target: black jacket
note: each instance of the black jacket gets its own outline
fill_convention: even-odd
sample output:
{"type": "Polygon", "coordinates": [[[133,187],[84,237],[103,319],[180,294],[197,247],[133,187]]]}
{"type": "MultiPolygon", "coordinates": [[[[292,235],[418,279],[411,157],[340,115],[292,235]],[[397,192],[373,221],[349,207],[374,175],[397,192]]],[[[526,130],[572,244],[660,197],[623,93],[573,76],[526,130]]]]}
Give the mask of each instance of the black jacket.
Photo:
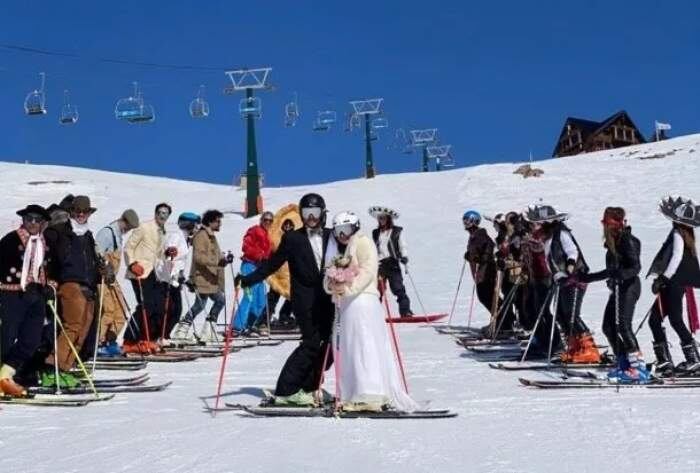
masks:
{"type": "MultiPolygon", "coordinates": [[[[17,231],[12,231],[4,236],[0,241],[0,285],[5,285],[5,288],[11,290],[20,290],[16,286],[20,284],[24,257],[25,248],[23,247],[21,238],[17,231]]],[[[41,270],[39,280],[45,275],[44,271],[47,265],[46,256],[41,270]]],[[[39,285],[43,281],[34,281],[39,285]]]]}
{"type": "Polygon", "coordinates": [[[74,233],[69,221],[46,229],[44,235],[49,248],[50,262],[49,266],[51,278],[56,280],[60,283],[75,282],[92,289],[96,289],[99,277],[98,268],[98,257],[96,251],[94,238],[90,230],[80,237],[74,233]]]}
{"type": "Polygon", "coordinates": [[[561,241],[561,231],[567,231],[578,252],[578,258],[575,264],[575,270],[579,273],[587,273],[589,268],[586,262],[579,244],[568,227],[560,223],[555,226],[553,230],[548,264],[549,262],[551,273],[564,272],[566,269],[568,257],[564,251],[561,241]]]}
{"type": "Polygon", "coordinates": [[[627,285],[634,281],[638,276],[641,270],[640,256],[641,250],[641,241],[631,234],[631,227],[626,227],[621,233],[617,243],[617,253],[613,253],[608,247],[606,254],[606,269],[592,273],[580,275],[579,278],[582,282],[594,282],[612,278],[617,272],[617,278],[623,286],[627,285]]]}
{"type": "Polygon", "coordinates": [[[323,289],[324,261],[329,239],[331,235],[331,229],[324,228],[322,232],[323,250],[321,260],[321,269],[319,270],[305,227],[283,234],[280,244],[274,254],[260,265],[253,273],[242,277],[242,282],[247,285],[252,285],[261,281],[278,270],[286,261],[289,265],[291,284],[290,298],[296,315],[310,311],[317,302],[332,304],[330,297],[323,289]]]}
{"type": "MultiPolygon", "coordinates": [[[[683,256],[680,264],[674,275],[671,279],[672,282],[682,286],[689,286],[700,287],[700,268],[697,256],[692,253],[691,249],[684,244],[683,256]]],[[[649,271],[647,277],[652,273],[660,275],[664,273],[672,257],[673,249],[673,241],[674,233],[678,230],[672,229],[662,247],[653,260],[649,271]]]]}
{"type": "MultiPolygon", "coordinates": [[[[403,255],[401,254],[399,240],[403,229],[399,226],[392,226],[389,241],[388,249],[390,254],[392,258],[396,260],[400,260],[403,255]]],[[[376,246],[379,242],[380,229],[375,227],[372,232],[372,237],[376,246]]]]}

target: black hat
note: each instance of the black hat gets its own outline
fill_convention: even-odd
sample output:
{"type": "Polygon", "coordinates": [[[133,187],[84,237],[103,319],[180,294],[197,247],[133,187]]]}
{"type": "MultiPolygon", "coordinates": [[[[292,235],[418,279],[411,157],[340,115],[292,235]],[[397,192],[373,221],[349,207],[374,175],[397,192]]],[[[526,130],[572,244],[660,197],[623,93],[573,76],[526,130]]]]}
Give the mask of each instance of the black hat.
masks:
{"type": "Polygon", "coordinates": [[[541,223],[559,221],[563,221],[568,219],[568,213],[558,212],[551,206],[547,205],[532,205],[527,208],[524,215],[527,221],[534,223],[541,223]]]}
{"type": "Polygon", "coordinates": [[[64,210],[68,212],[71,210],[73,202],[75,198],[76,197],[72,194],[68,194],[63,198],[57,206],[64,210]]]}
{"type": "Polygon", "coordinates": [[[700,206],[696,206],[691,199],[685,199],[681,197],[674,198],[670,196],[659,203],[659,210],[665,217],[676,223],[687,226],[694,227],[700,226],[700,206]]]}
{"type": "Polygon", "coordinates": [[[23,217],[29,214],[36,214],[42,216],[46,221],[50,221],[50,215],[48,211],[43,207],[35,204],[31,204],[26,207],[16,212],[19,216],[23,217]]]}
{"type": "Polygon", "coordinates": [[[75,197],[72,201],[70,209],[73,211],[80,210],[87,211],[90,213],[94,213],[97,209],[91,206],[90,200],[88,196],[80,195],[75,197]]]}

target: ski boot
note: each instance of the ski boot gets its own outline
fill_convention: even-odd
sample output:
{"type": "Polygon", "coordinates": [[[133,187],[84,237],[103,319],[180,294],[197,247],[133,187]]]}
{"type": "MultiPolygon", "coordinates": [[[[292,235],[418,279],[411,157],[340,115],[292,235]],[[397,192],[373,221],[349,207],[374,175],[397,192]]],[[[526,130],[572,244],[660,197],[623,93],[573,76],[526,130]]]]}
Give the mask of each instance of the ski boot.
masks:
{"type": "Polygon", "coordinates": [[[99,347],[97,354],[100,357],[119,357],[123,355],[122,351],[116,341],[112,341],[99,347]]]}
{"type": "Polygon", "coordinates": [[[654,343],[653,346],[654,352],[656,359],[654,371],[659,377],[669,377],[674,375],[674,367],[670,352],[669,347],[667,342],[661,342],[659,343],[654,343]]]}
{"type": "MultiPolygon", "coordinates": [[[[58,382],[61,388],[75,388],[81,386],[81,381],[75,376],[67,372],[59,371],[58,382]]],[[[42,371],[40,382],[41,386],[46,387],[57,387],[55,372],[53,368],[42,371]]]]}
{"type": "Polygon", "coordinates": [[[624,372],[630,368],[630,362],[628,358],[627,354],[620,354],[617,358],[615,368],[611,369],[607,374],[607,378],[612,381],[618,380],[622,377],[624,372]]]}
{"type": "Polygon", "coordinates": [[[619,377],[617,379],[620,383],[627,384],[648,384],[651,380],[651,374],[647,368],[646,363],[645,363],[641,352],[629,353],[624,359],[628,359],[628,368],[621,372],[619,377]]]}
{"type": "Polygon", "coordinates": [[[199,335],[199,342],[204,344],[208,344],[218,342],[218,337],[216,333],[216,320],[208,317],[205,322],[199,335]]]}
{"type": "Polygon", "coordinates": [[[562,363],[573,363],[574,357],[579,350],[579,338],[576,336],[569,336],[567,339],[567,349],[560,354],[560,359],[562,363]]]}
{"type": "Polygon", "coordinates": [[[260,334],[258,330],[254,327],[250,327],[242,331],[241,334],[243,337],[252,338],[256,338],[254,339],[260,338],[260,334]]]}
{"type": "Polygon", "coordinates": [[[591,334],[586,332],[579,335],[578,338],[578,349],[572,358],[572,363],[587,364],[595,364],[601,362],[601,358],[600,353],[591,334]]]}
{"type": "Polygon", "coordinates": [[[273,405],[277,406],[292,407],[314,407],[316,404],[313,393],[307,393],[302,389],[297,392],[291,395],[287,396],[275,396],[274,399],[273,405]]]}
{"type": "Polygon", "coordinates": [[[681,362],[675,369],[686,373],[692,373],[700,370],[700,355],[697,346],[693,340],[693,343],[685,345],[681,347],[686,360],[685,362],[681,362]]]}
{"type": "Polygon", "coordinates": [[[183,321],[178,322],[173,331],[171,337],[173,340],[177,340],[179,341],[184,340],[188,340],[188,335],[190,331],[192,324],[185,319],[181,320],[183,321]]]}
{"type": "Polygon", "coordinates": [[[19,397],[27,397],[27,392],[25,388],[14,381],[15,369],[9,365],[3,364],[0,368],[0,396],[19,397]]]}

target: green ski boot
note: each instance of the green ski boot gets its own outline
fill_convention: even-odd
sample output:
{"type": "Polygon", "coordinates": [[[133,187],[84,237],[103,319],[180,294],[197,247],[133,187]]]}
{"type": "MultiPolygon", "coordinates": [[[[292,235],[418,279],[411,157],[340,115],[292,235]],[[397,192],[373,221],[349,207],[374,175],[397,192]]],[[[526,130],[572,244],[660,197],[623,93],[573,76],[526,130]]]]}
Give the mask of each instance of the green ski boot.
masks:
{"type": "MultiPolygon", "coordinates": [[[[81,381],[75,376],[69,373],[65,372],[59,371],[59,382],[61,388],[75,388],[81,386],[81,381]]],[[[56,378],[54,370],[48,370],[41,373],[41,377],[40,382],[43,387],[56,387],[56,378]]]]}

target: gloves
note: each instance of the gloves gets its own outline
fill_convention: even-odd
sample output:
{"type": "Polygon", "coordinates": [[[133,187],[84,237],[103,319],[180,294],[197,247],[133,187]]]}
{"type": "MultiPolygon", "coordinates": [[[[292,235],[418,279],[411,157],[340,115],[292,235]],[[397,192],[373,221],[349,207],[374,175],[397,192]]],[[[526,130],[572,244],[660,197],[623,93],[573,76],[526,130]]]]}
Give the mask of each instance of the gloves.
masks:
{"type": "Polygon", "coordinates": [[[653,294],[657,294],[669,283],[669,279],[663,275],[660,275],[653,281],[651,290],[653,294]]]}
{"type": "Polygon", "coordinates": [[[190,280],[188,280],[184,282],[185,285],[189,291],[189,292],[194,293],[195,291],[195,287],[194,283],[190,280]]]}
{"type": "Polygon", "coordinates": [[[180,271],[178,275],[177,281],[179,285],[181,285],[185,284],[186,280],[184,273],[184,271],[180,271]]]}
{"type": "Polygon", "coordinates": [[[496,261],[496,264],[498,268],[500,271],[504,271],[506,268],[506,263],[504,259],[500,258],[499,257],[496,261]]]}
{"type": "Polygon", "coordinates": [[[128,269],[138,278],[140,278],[144,275],[145,271],[143,267],[137,262],[135,262],[130,265],[128,269]]]}
{"type": "Polygon", "coordinates": [[[400,258],[400,262],[405,265],[408,264],[409,260],[408,257],[403,256],[403,257],[400,258]]]}
{"type": "Polygon", "coordinates": [[[164,253],[166,258],[174,258],[178,255],[178,251],[176,247],[168,247],[165,251],[164,253]]]}
{"type": "Polygon", "coordinates": [[[228,264],[229,264],[233,263],[234,259],[234,255],[230,252],[229,251],[226,255],[225,259],[227,263],[228,264]]]}
{"type": "Polygon", "coordinates": [[[574,272],[576,268],[576,261],[572,259],[568,259],[566,263],[566,272],[570,275],[572,275],[574,272]]]}
{"type": "Polygon", "coordinates": [[[234,278],[234,287],[237,287],[241,285],[242,277],[240,274],[237,274],[234,278]]]}

